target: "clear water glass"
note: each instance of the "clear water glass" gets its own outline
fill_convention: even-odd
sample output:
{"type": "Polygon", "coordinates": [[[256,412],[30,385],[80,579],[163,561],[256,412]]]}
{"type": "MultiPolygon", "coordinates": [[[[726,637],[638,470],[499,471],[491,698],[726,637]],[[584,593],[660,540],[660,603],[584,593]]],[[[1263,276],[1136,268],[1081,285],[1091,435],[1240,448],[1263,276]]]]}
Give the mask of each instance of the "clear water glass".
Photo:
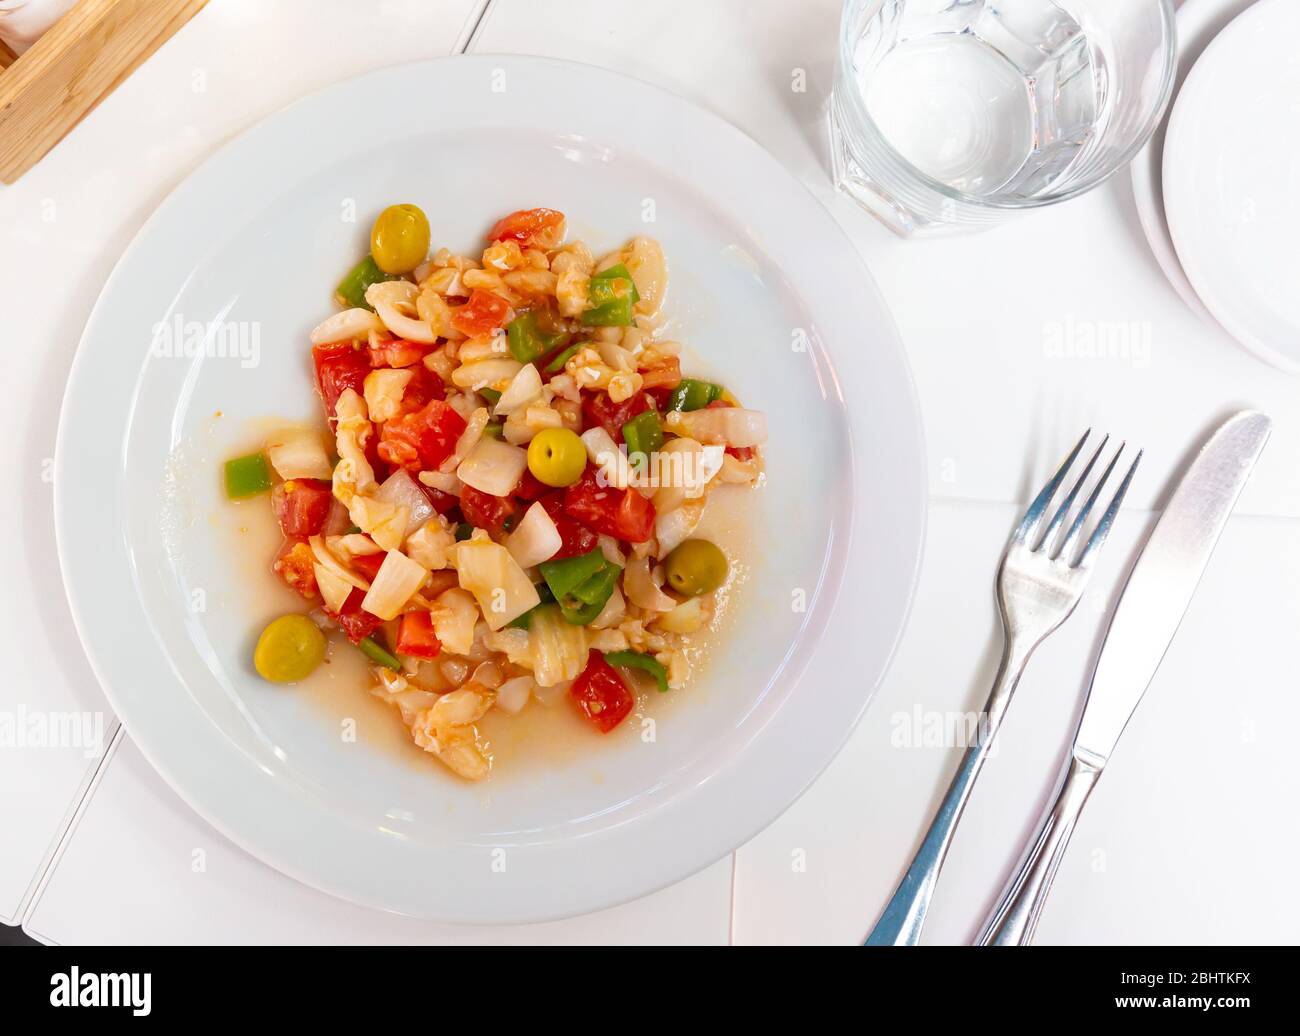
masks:
{"type": "Polygon", "coordinates": [[[895,230],[905,235],[986,227],[1024,210],[1068,199],[1097,186],[1132,158],[1156,128],[1171,94],[1176,66],[1173,0],[846,0],[842,16],[837,71],[830,107],[835,183],[895,230]]]}

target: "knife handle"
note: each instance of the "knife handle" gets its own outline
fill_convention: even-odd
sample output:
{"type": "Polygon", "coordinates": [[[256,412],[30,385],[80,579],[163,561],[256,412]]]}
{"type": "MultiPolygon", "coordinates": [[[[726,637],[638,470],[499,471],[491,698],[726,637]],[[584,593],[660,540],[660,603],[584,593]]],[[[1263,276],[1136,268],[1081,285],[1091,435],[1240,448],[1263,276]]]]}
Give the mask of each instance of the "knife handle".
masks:
{"type": "Polygon", "coordinates": [[[1100,769],[1072,756],[1058,787],[1055,800],[1044,816],[1024,855],[976,940],[977,945],[1028,945],[1033,939],[1039,918],[1056,872],[1079,817],[1100,774],[1100,769]]]}

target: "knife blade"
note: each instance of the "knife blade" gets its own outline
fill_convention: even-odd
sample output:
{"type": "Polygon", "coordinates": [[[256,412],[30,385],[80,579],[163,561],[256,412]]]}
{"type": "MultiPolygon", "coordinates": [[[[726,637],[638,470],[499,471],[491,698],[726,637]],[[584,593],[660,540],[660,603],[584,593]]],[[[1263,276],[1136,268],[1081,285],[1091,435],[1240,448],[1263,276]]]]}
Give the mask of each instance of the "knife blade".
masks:
{"type": "Polygon", "coordinates": [[[1258,411],[1242,411],[1225,421],[1205,443],[1184,474],[1133,567],[1111,619],[1094,672],[1074,748],[1075,757],[1099,769],[1104,766],[1142,696],[1154,676],[1184,616],[1230,514],[1271,433],[1272,419],[1258,411]]]}

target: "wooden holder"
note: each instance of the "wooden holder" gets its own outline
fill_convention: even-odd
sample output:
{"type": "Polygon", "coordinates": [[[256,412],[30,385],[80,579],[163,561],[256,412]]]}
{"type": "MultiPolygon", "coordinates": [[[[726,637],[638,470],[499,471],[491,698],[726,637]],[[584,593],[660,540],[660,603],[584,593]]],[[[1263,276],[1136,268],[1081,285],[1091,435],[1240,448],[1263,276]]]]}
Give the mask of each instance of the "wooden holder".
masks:
{"type": "Polygon", "coordinates": [[[127,76],[198,11],[207,0],[80,0],[23,55],[16,57],[0,43],[0,181],[11,184],[38,161],[127,76]]]}

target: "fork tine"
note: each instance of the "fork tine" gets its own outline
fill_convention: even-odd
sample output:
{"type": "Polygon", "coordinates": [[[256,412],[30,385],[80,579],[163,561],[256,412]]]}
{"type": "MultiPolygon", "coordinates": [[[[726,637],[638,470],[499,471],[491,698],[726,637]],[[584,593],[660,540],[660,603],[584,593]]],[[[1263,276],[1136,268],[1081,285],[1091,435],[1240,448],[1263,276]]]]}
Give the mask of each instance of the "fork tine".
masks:
{"type": "Polygon", "coordinates": [[[1129,469],[1097,526],[1089,538],[1079,558],[1074,567],[1079,568],[1087,567],[1095,555],[1105,543],[1118,511],[1143,455],[1143,451],[1139,450],[1138,454],[1129,469]]]}
{"type": "Polygon", "coordinates": [[[1053,557],[1064,558],[1068,562],[1082,529],[1099,498],[1126,447],[1126,443],[1121,443],[1081,509],[1071,524],[1065,537],[1053,557]]]}
{"type": "Polygon", "coordinates": [[[1085,484],[1093,468],[1109,440],[1108,434],[1103,437],[1101,442],[1061,504],[1056,511],[1047,529],[1035,549],[1047,548],[1053,559],[1059,555],[1060,551],[1052,552],[1051,545],[1079,493],[1085,484]]]}
{"type": "Polygon", "coordinates": [[[1043,488],[1031,504],[1012,536],[1014,542],[1023,542],[1032,530],[1036,527],[1080,451],[1091,433],[1091,429],[1087,429],[1054,476],[1043,488]]]}

